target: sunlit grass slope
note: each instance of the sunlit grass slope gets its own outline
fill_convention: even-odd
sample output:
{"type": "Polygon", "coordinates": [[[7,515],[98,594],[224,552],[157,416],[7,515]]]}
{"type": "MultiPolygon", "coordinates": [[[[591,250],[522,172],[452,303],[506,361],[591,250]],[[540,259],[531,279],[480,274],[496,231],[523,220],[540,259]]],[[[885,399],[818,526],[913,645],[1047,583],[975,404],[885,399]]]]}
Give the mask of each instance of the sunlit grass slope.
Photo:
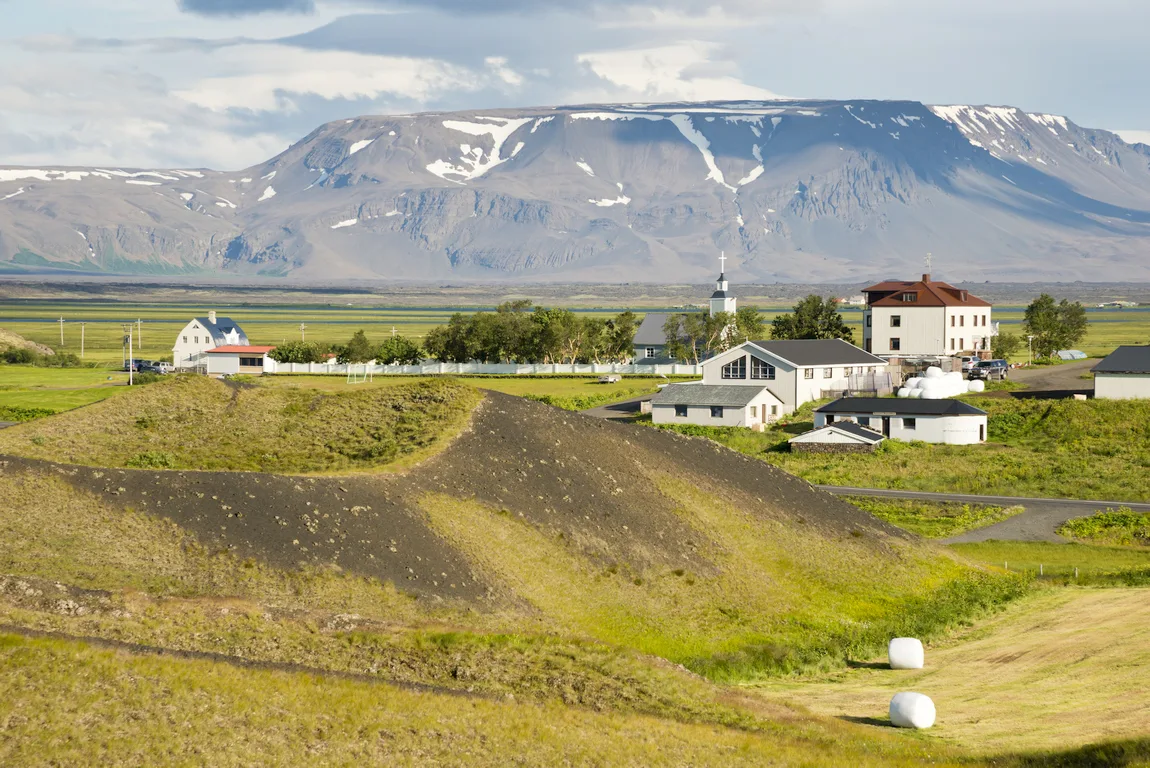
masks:
{"type": "Polygon", "coordinates": [[[335,395],[303,390],[263,388],[187,375],[172,377],[76,411],[31,422],[0,432],[0,452],[34,458],[109,467],[142,467],[211,470],[252,470],[292,473],[368,470],[422,455],[444,444],[464,427],[480,397],[474,389],[447,381],[428,382],[335,395]]]}

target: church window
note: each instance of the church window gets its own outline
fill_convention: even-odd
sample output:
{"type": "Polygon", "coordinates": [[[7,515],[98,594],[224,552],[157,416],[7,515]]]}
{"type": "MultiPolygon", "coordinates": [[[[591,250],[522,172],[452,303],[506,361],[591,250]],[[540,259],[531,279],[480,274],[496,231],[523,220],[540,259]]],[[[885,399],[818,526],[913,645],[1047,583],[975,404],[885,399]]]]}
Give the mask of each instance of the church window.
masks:
{"type": "Polygon", "coordinates": [[[751,378],[755,380],[775,380],[775,367],[752,356],[751,361],[751,378]]]}
{"type": "Polygon", "coordinates": [[[723,366],[722,371],[722,379],[746,379],[746,356],[738,358],[723,366]]]}
{"type": "Polygon", "coordinates": [[[188,343],[188,338],[185,334],[185,336],[183,336],[183,343],[186,344],[188,343]]]}

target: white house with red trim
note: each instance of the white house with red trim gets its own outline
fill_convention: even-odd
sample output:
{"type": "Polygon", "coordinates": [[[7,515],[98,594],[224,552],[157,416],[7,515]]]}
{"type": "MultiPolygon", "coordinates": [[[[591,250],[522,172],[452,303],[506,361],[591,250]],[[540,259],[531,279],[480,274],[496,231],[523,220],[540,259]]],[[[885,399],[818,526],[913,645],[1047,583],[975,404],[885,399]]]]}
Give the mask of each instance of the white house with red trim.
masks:
{"type": "Polygon", "coordinates": [[[204,354],[207,361],[207,372],[209,376],[240,375],[262,375],[266,373],[274,373],[276,369],[276,362],[268,356],[275,346],[233,345],[226,345],[207,350],[204,354]]]}

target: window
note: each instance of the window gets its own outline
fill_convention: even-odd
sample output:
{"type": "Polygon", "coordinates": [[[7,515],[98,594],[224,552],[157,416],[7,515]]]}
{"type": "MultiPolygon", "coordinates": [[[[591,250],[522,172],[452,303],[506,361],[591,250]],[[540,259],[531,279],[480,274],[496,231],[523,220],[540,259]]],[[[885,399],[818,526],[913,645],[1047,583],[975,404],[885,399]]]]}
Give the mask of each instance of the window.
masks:
{"type": "Polygon", "coordinates": [[[262,367],[262,358],[256,357],[239,357],[239,365],[242,367],[262,367]]]}
{"type": "Polygon", "coordinates": [[[901,339],[893,336],[890,340],[889,348],[893,351],[899,351],[901,347],[901,339]]]}
{"type": "Polygon", "coordinates": [[[891,315],[891,327],[901,327],[901,315],[891,315]]]}
{"type": "Polygon", "coordinates": [[[833,377],[833,368],[823,368],[823,378],[828,379],[833,377]]]}
{"type": "Polygon", "coordinates": [[[917,299],[917,293],[905,293],[901,295],[901,301],[906,302],[915,302],[917,299]]]}
{"type": "Polygon", "coordinates": [[[678,418],[686,418],[688,415],[688,407],[685,405],[675,405],[675,416],[678,418]]]}
{"type": "Polygon", "coordinates": [[[911,418],[903,417],[903,425],[904,429],[911,430],[916,430],[916,418],[911,418]]]}
{"type": "Polygon", "coordinates": [[[861,416],[857,418],[857,421],[860,426],[869,427],[871,423],[870,417],[865,417],[861,416]]]}
{"type": "Polygon", "coordinates": [[[805,368],[803,371],[805,379],[814,379],[814,370],[811,368],[805,368]]]}
{"type": "Polygon", "coordinates": [[[987,326],[987,317],[986,315],[982,315],[982,323],[981,323],[983,327],[987,326]]]}
{"type": "Polygon", "coordinates": [[[960,327],[964,327],[965,321],[965,316],[959,316],[959,325],[960,327]]]}
{"type": "Polygon", "coordinates": [[[965,349],[965,345],[964,340],[965,339],[961,338],[959,340],[959,345],[960,349],[965,349]]]}
{"type": "Polygon", "coordinates": [[[955,327],[956,323],[956,317],[952,315],[950,318],[950,325],[951,327],[955,327]]]}
{"type": "Polygon", "coordinates": [[[197,345],[199,342],[199,336],[194,336],[194,341],[197,345]]]}
{"type": "Polygon", "coordinates": [[[864,351],[870,353],[872,350],[871,338],[864,339],[864,351]]]}
{"type": "Polygon", "coordinates": [[[757,380],[775,380],[775,367],[752,356],[751,361],[751,378],[757,380]]]}
{"type": "Polygon", "coordinates": [[[711,406],[710,408],[711,418],[722,418],[723,414],[724,406],[711,406]]]}
{"type": "Polygon", "coordinates": [[[757,418],[757,406],[751,406],[750,409],[750,415],[752,419],[757,418]]]}
{"type": "Polygon", "coordinates": [[[654,358],[656,353],[655,347],[645,347],[645,358],[654,358]]]}
{"type": "Polygon", "coordinates": [[[186,335],[182,337],[184,345],[188,343],[188,338],[186,335]]]}
{"type": "Polygon", "coordinates": [[[869,328],[870,327],[872,326],[872,316],[868,313],[865,318],[865,326],[869,328]]]}
{"type": "Polygon", "coordinates": [[[721,375],[722,379],[746,379],[746,357],[744,356],[730,362],[723,366],[721,375]]]}
{"type": "Polygon", "coordinates": [[[773,416],[777,416],[778,414],[778,406],[776,405],[772,405],[771,408],[771,415],[773,416]]]}
{"type": "Polygon", "coordinates": [[[951,351],[955,351],[955,339],[952,337],[950,340],[950,349],[951,351]]]}

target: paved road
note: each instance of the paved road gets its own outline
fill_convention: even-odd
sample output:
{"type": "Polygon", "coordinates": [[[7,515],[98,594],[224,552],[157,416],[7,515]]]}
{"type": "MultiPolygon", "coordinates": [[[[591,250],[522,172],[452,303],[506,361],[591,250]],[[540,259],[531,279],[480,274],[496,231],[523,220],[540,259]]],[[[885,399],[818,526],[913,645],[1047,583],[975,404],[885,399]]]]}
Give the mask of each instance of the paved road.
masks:
{"type": "Polygon", "coordinates": [[[1093,393],[1093,381],[1079,378],[1097,364],[1097,360],[1088,359],[1051,366],[1040,366],[1014,370],[1009,373],[1010,379],[1026,385],[1029,389],[1022,391],[1012,391],[1013,395],[1022,397],[1045,394],[1052,397],[1067,397],[1075,393],[1093,393]]]}
{"type": "Polygon", "coordinates": [[[1023,505],[1024,511],[1009,519],[991,526],[967,532],[943,541],[943,543],[964,543],[985,541],[992,539],[1003,540],[1060,542],[1066,540],[1054,532],[1061,524],[1075,517],[1086,516],[1107,508],[1125,507],[1142,512],[1150,512],[1150,504],[1113,501],[1098,501],[962,494],[936,493],[834,486],[815,486],[837,495],[848,495],[915,499],[934,502],[947,501],[1004,506],[1023,505]]]}

